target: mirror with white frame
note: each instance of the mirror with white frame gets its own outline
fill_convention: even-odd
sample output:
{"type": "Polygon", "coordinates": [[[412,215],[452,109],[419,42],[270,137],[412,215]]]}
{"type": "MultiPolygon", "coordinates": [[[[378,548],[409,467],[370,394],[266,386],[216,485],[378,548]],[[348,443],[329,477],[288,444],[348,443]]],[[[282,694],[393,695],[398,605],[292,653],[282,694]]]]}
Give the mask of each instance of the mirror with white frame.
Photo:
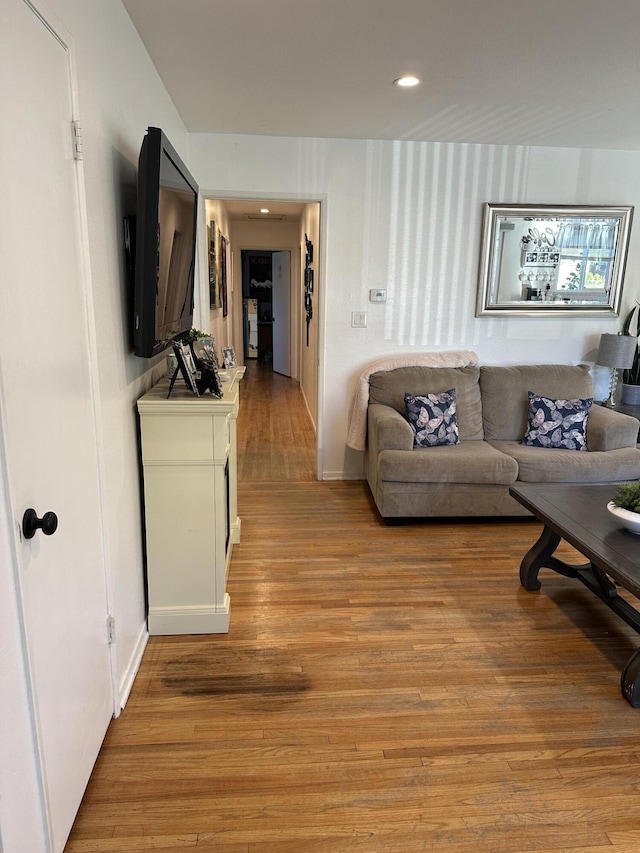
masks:
{"type": "Polygon", "coordinates": [[[528,315],[610,316],[619,313],[633,210],[633,206],[582,206],[493,204],[487,203],[484,207],[476,316],[528,315]]]}

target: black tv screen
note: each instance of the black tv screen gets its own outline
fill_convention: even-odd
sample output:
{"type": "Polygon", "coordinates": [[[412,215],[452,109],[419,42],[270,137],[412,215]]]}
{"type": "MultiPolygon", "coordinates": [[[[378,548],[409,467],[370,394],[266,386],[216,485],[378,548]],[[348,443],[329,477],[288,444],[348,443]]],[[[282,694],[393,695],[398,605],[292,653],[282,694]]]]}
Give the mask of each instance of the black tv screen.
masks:
{"type": "Polygon", "coordinates": [[[182,332],[192,328],[193,310],[198,185],[160,128],[149,127],[141,148],[139,160],[135,238],[134,351],[137,356],[148,358],[162,351],[182,332]]]}

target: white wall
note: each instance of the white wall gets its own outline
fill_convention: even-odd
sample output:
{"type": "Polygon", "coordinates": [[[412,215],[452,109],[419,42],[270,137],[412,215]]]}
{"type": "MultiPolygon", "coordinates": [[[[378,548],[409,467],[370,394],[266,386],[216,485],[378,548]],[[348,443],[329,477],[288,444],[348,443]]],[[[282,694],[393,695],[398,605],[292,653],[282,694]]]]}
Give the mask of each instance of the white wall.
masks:
{"type": "MultiPolygon", "coordinates": [[[[396,351],[465,348],[475,349],[484,363],[579,362],[595,349],[601,332],[617,331],[621,325],[617,318],[475,318],[475,307],[482,202],[606,204],[640,202],[640,152],[579,150],[456,144],[261,137],[191,134],[191,164],[201,183],[228,192],[283,193],[291,197],[326,197],[326,220],[322,238],[326,262],[321,278],[325,325],[320,368],[324,391],[321,414],[322,469],[325,479],[362,476],[361,454],[345,447],[349,403],[358,375],[370,360],[396,351]],[[350,325],[351,311],[368,311],[368,328],[354,330],[350,325]],[[387,303],[368,303],[368,292],[371,287],[388,289],[387,303]]],[[[639,292],[640,232],[638,224],[632,234],[623,311],[639,292]]]]}
{"type": "MultiPolygon", "coordinates": [[[[208,254],[206,248],[202,253],[205,260],[205,265],[201,272],[200,280],[203,284],[200,293],[204,306],[204,316],[208,316],[208,327],[194,325],[198,328],[206,330],[215,336],[216,346],[219,358],[221,355],[221,347],[233,345],[234,307],[233,279],[234,265],[231,252],[231,245],[227,251],[227,287],[228,313],[226,317],[223,316],[223,308],[210,309],[209,288],[208,254]]],[[[230,237],[230,225],[228,213],[223,203],[219,200],[203,199],[203,207],[205,211],[204,231],[202,240],[206,245],[206,226],[211,220],[215,221],[222,235],[229,241],[230,237]]],[[[236,347],[236,353],[243,351],[236,347]]]]}

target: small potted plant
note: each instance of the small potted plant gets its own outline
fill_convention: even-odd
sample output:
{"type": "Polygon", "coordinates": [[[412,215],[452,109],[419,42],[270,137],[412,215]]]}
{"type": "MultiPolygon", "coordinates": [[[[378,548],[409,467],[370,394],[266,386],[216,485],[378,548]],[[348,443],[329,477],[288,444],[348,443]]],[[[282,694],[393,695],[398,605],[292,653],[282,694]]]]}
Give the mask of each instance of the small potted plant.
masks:
{"type": "MultiPolygon", "coordinates": [[[[624,370],[622,376],[622,402],[631,405],[640,405],[640,349],[637,345],[632,366],[624,370]]],[[[630,310],[625,319],[623,324],[622,331],[622,335],[630,335],[637,338],[640,334],[640,303],[636,303],[636,305],[630,310]]]]}
{"type": "Polygon", "coordinates": [[[640,481],[633,481],[621,485],[613,499],[614,505],[623,509],[640,514],[640,481]]]}
{"type": "Polygon", "coordinates": [[[199,338],[210,337],[210,334],[192,327],[192,328],[186,331],[179,335],[177,339],[181,341],[186,344],[192,344],[199,338]]]}
{"type": "Polygon", "coordinates": [[[611,514],[618,518],[627,529],[633,533],[640,534],[640,481],[634,481],[621,484],[612,500],[607,504],[607,508],[611,514]]]}

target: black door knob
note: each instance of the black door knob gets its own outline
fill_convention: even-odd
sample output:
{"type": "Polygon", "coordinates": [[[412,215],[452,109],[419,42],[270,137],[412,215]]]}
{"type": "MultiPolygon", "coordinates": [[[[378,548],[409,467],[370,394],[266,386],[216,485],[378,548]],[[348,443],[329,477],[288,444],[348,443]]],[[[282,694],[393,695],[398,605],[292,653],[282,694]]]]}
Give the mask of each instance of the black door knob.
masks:
{"type": "Polygon", "coordinates": [[[23,535],[27,539],[32,539],[39,528],[44,534],[48,536],[52,535],[56,530],[58,525],[58,519],[56,514],[51,511],[45,512],[42,518],[38,518],[36,511],[32,508],[28,508],[23,515],[22,526],[23,535]]]}

